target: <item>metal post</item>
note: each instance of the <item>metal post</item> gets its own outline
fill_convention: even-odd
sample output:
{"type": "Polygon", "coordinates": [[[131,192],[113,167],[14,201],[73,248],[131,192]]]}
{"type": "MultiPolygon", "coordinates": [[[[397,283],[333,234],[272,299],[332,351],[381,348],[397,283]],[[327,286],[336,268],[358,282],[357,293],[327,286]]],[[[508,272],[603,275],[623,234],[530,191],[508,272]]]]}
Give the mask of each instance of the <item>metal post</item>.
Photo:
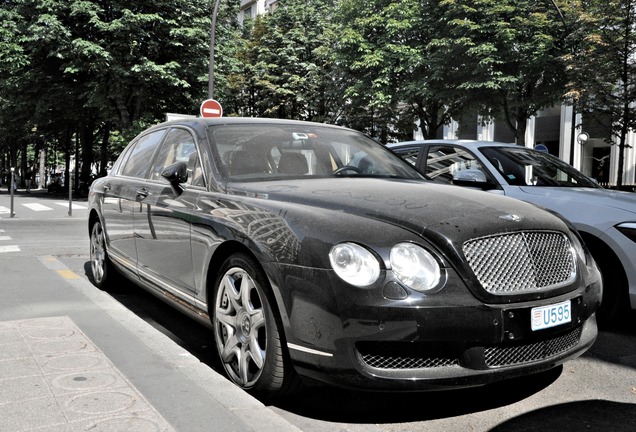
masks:
{"type": "Polygon", "coordinates": [[[15,168],[11,166],[10,171],[11,171],[9,187],[11,199],[10,200],[11,205],[10,206],[10,216],[12,219],[15,215],[14,210],[14,192],[15,172],[15,168]]]}
{"type": "Polygon", "coordinates": [[[72,196],[73,180],[74,158],[72,155],[70,158],[69,170],[68,168],[69,175],[68,184],[69,198],[69,202],[68,217],[72,216],[72,196]]]}
{"type": "Polygon", "coordinates": [[[576,129],[576,103],[577,102],[573,101],[572,106],[571,128],[570,145],[570,151],[569,164],[574,166],[575,137],[576,129]]]}
{"type": "Polygon", "coordinates": [[[211,33],[210,51],[209,72],[208,99],[214,99],[213,95],[214,91],[214,62],[215,40],[216,25],[219,6],[221,0],[215,0],[215,4],[213,12],[211,27],[210,33],[211,33]]]}
{"type": "Polygon", "coordinates": [[[70,181],[69,182],[69,201],[68,216],[72,216],[72,197],[73,177],[73,173],[71,172],[69,172],[70,181]]]}

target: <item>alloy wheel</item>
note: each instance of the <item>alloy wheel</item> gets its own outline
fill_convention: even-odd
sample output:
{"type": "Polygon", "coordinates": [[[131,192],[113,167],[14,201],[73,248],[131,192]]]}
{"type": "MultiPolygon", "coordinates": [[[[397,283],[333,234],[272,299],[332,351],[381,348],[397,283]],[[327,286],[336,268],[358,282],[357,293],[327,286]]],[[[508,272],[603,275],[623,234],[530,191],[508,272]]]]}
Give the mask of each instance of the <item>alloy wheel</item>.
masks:
{"type": "Polygon", "coordinates": [[[221,279],[216,293],[214,321],[216,343],[223,365],[230,379],[242,388],[251,388],[259,379],[265,366],[267,343],[267,330],[266,315],[263,304],[264,294],[259,286],[245,270],[239,267],[232,267],[226,271],[221,279]]]}
{"type": "Polygon", "coordinates": [[[104,282],[106,275],[106,254],[104,236],[103,230],[100,222],[96,222],[93,226],[91,231],[90,248],[90,257],[92,274],[96,285],[101,286],[104,282]]]}

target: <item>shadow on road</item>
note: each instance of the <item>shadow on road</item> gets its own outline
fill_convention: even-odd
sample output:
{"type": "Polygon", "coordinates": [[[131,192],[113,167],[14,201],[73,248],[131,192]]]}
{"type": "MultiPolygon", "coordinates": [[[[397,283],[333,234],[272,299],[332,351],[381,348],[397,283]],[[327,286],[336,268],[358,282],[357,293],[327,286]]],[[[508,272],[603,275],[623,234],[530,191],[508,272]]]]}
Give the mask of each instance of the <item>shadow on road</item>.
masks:
{"type": "Polygon", "coordinates": [[[331,422],[360,424],[369,423],[379,424],[423,421],[458,416],[497,408],[518,402],[540,391],[554,382],[561,375],[562,367],[558,367],[550,371],[541,374],[475,388],[447,391],[404,393],[378,393],[349,391],[325,387],[312,387],[292,399],[275,404],[279,408],[301,416],[331,422]]]}
{"type": "Polygon", "coordinates": [[[636,405],[600,400],[587,400],[556,405],[536,410],[511,419],[492,429],[491,432],[547,431],[597,431],[632,432],[636,431],[636,405]]]}

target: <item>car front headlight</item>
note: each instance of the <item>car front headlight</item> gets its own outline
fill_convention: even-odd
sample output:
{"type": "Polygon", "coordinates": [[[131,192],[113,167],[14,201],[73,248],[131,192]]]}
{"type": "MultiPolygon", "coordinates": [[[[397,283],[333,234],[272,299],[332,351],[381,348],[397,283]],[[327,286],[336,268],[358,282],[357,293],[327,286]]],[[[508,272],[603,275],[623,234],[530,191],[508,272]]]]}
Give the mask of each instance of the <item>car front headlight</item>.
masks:
{"type": "Polygon", "coordinates": [[[339,277],[352,285],[362,287],[371,285],[379,278],[380,272],[380,266],[379,262],[371,252],[358,244],[346,242],[336,245],[330,250],[329,255],[331,266],[339,277]]]}
{"type": "Polygon", "coordinates": [[[620,232],[633,241],[636,242],[636,222],[627,222],[617,225],[616,227],[620,232]]]}
{"type": "Polygon", "coordinates": [[[581,260],[581,261],[587,265],[588,264],[588,260],[586,251],[581,241],[578,236],[574,233],[572,232],[570,237],[572,244],[572,246],[576,254],[581,260]]]}
{"type": "Polygon", "coordinates": [[[411,243],[399,243],[392,247],[390,254],[390,261],[392,270],[398,280],[408,287],[415,290],[423,292],[432,290],[438,286],[441,278],[441,270],[438,262],[432,254],[423,248],[411,243]]]}

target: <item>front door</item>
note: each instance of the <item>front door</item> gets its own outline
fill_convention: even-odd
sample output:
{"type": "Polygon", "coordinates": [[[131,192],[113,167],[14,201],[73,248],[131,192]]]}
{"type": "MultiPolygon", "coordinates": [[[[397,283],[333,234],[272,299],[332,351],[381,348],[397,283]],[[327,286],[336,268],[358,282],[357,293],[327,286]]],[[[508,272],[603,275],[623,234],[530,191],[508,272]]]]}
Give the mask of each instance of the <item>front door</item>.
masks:
{"type": "Polygon", "coordinates": [[[168,133],[150,169],[149,180],[139,195],[134,215],[136,244],[138,257],[138,268],[141,278],[170,291],[177,290],[172,294],[185,294],[191,297],[196,291],[193,261],[190,239],[193,214],[196,210],[198,197],[204,189],[203,178],[200,174],[200,166],[196,143],[190,130],[179,128],[172,128],[168,133]],[[178,192],[160,175],[164,168],[180,160],[188,164],[188,181],[178,192]]]}

